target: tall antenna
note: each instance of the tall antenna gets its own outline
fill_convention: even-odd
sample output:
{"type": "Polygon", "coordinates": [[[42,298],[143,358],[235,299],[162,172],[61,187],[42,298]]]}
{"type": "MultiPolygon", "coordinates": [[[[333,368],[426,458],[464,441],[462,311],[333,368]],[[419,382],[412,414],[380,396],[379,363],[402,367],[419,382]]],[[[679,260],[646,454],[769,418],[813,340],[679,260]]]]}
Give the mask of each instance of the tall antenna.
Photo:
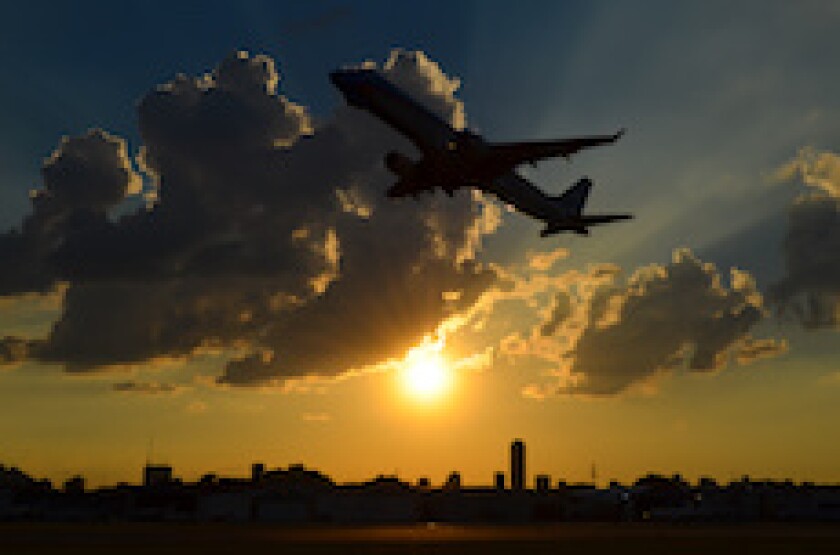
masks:
{"type": "Polygon", "coordinates": [[[591,468],[591,476],[593,483],[597,483],[597,469],[596,464],[593,460],[591,468]]]}
{"type": "Polygon", "coordinates": [[[152,464],[154,452],[154,437],[150,435],[149,442],[146,457],[146,467],[152,464]]]}

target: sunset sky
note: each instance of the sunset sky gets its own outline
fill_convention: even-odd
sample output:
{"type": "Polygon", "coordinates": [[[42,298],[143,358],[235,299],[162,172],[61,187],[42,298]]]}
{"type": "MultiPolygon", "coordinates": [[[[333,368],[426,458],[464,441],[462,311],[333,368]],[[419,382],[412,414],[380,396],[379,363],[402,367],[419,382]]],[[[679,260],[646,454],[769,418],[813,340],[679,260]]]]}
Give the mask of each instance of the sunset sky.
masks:
{"type": "Polygon", "coordinates": [[[468,484],[490,484],[494,470],[507,470],[508,443],[518,436],[527,444],[528,471],[574,482],[588,480],[595,463],[599,481],[630,481],[649,471],[736,480],[740,475],[840,483],[840,40],[840,5],[830,1],[660,2],[232,2],[56,3],[32,1],[5,11],[0,28],[0,314],[0,463],[59,481],[81,472],[93,485],[137,480],[148,455],[190,481],[207,472],[245,476],[252,461],[275,467],[302,462],[343,482],[383,474],[439,482],[456,469],[468,484]],[[636,219],[595,228],[590,236],[539,237],[540,223],[469,190],[397,200],[383,196],[394,180],[381,163],[388,150],[418,156],[409,143],[369,114],[348,107],[326,78],[331,70],[368,62],[443,118],[500,142],[629,131],[617,143],[519,171],[549,194],[558,194],[586,174],[596,183],[587,208],[593,212],[631,212],[636,219]]]}

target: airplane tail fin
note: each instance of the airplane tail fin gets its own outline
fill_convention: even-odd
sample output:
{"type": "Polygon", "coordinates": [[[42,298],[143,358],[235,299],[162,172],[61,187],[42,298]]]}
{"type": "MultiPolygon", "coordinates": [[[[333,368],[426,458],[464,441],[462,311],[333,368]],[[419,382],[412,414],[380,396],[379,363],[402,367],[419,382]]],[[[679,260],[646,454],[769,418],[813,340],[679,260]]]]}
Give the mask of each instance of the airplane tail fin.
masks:
{"type": "Polygon", "coordinates": [[[588,227],[596,225],[631,219],[633,216],[629,214],[581,214],[593,184],[589,178],[584,177],[561,195],[549,198],[556,205],[557,214],[554,219],[546,219],[547,225],[541,232],[542,238],[558,233],[566,231],[574,232],[583,235],[589,235],[588,227]]]}
{"type": "Polygon", "coordinates": [[[588,177],[583,177],[574,185],[567,190],[561,195],[557,196],[552,199],[562,211],[570,215],[577,216],[581,214],[593,183],[588,177]]]}

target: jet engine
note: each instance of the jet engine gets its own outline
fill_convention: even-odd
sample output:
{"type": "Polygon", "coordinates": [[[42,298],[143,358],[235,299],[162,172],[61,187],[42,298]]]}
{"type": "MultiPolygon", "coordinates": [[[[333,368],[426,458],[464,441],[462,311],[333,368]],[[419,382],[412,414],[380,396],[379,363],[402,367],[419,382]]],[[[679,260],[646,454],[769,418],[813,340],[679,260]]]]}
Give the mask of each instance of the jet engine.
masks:
{"type": "Polygon", "coordinates": [[[458,132],[456,139],[456,148],[459,150],[470,152],[482,147],[484,143],[478,135],[468,130],[458,132]]]}
{"type": "Polygon", "coordinates": [[[385,165],[390,172],[402,179],[410,179],[415,172],[416,167],[416,163],[406,156],[396,151],[390,151],[385,157],[385,165]]]}

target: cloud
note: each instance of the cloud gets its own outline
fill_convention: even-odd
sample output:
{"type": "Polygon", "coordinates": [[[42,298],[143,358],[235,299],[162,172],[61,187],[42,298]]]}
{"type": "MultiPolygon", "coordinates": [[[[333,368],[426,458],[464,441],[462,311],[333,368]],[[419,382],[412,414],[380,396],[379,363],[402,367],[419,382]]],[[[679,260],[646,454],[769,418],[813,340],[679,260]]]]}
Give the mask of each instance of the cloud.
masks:
{"type": "Polygon", "coordinates": [[[545,336],[549,336],[554,334],[560,326],[572,316],[572,303],[571,298],[568,293],[561,291],[554,296],[554,303],[551,309],[549,318],[543,323],[540,329],[540,333],[545,336]]]}
{"type": "Polygon", "coordinates": [[[182,390],[183,386],[168,383],[152,382],[127,381],[117,382],[112,384],[111,389],[114,391],[124,393],[135,393],[151,395],[168,394],[173,394],[182,390]]]}
{"type": "Polygon", "coordinates": [[[546,387],[535,384],[526,384],[521,390],[522,397],[538,401],[543,401],[552,396],[553,391],[546,391],[546,387]]]}
{"type": "Polygon", "coordinates": [[[569,250],[565,248],[559,247],[554,250],[545,252],[539,252],[529,251],[526,256],[528,261],[528,265],[533,269],[539,271],[547,271],[558,261],[568,258],[569,254],[569,250]]]}
{"type": "Polygon", "coordinates": [[[747,364],[762,359],[775,357],[788,351],[789,347],[787,340],[783,339],[778,340],[769,338],[761,339],[756,339],[748,338],[743,341],[739,348],[735,353],[736,361],[740,364],[747,364]]]}
{"type": "Polygon", "coordinates": [[[796,157],[776,171],[777,179],[785,181],[799,181],[812,189],[809,193],[799,196],[790,208],[784,246],[786,275],[769,290],[768,298],[780,311],[790,313],[808,329],[840,329],[840,230],[840,156],[829,152],[818,152],[812,149],[802,149],[796,157]]]}
{"type": "Polygon", "coordinates": [[[776,181],[784,182],[793,181],[799,179],[806,185],[812,187],[833,198],[840,198],[840,156],[830,152],[821,152],[809,147],[800,150],[796,157],[779,167],[774,176],[776,181]]]}
{"type": "Polygon", "coordinates": [[[46,293],[64,278],[80,271],[82,261],[77,258],[81,245],[96,235],[108,231],[108,211],[118,205],[129,195],[139,193],[141,178],[132,169],[124,141],[101,130],[92,130],[82,136],[62,139],[60,145],[44,163],[42,169],[43,187],[31,193],[32,211],[23,221],[21,227],[0,235],[0,257],[4,262],[4,270],[0,276],[0,296],[31,292],[46,293]]]}
{"type": "Polygon", "coordinates": [[[0,338],[0,364],[11,364],[26,360],[29,350],[29,342],[21,338],[11,337],[0,338]]]}
{"type": "MultiPolygon", "coordinates": [[[[33,209],[20,228],[0,236],[0,255],[10,270],[0,275],[0,295],[50,291],[57,282],[67,283],[62,311],[48,336],[28,344],[27,355],[79,373],[116,365],[140,364],[162,358],[188,357],[204,349],[242,353],[226,365],[218,381],[234,385],[265,384],[313,374],[328,376],[400,356],[455,313],[468,309],[497,278],[494,271],[475,262],[483,237],[495,231],[500,221],[499,209],[478,195],[437,196],[420,200],[392,201],[382,195],[393,179],[381,162],[387,150],[413,151],[410,143],[368,114],[343,106],[315,129],[306,109],[278,93],[279,77],[272,59],[239,52],[225,59],[210,73],[196,77],[180,76],[143,96],[137,109],[143,145],[135,168],[127,154],[124,141],[99,130],[63,142],[44,166],[44,187],[33,196],[33,209]]],[[[454,96],[459,84],[422,53],[395,50],[381,69],[386,76],[457,127],[465,125],[464,105],[454,96]]]]}
{"type": "Polygon", "coordinates": [[[774,339],[753,339],[749,332],[766,316],[763,300],[751,275],[735,268],[731,269],[729,287],[725,285],[714,265],[700,261],[687,248],[674,251],[672,263],[665,265],[654,264],[637,269],[626,281],[620,280],[614,268],[593,268],[588,274],[576,274],[566,279],[566,286],[555,294],[554,305],[527,339],[515,334],[506,338],[499,352],[512,357],[535,357],[554,365],[547,373],[555,379],[555,384],[530,384],[521,392],[528,398],[541,399],[555,392],[606,395],[620,393],[632,387],[650,391],[652,379],[662,373],[685,368],[697,372],[716,371],[726,367],[730,357],[740,364],[780,354],[787,349],[787,342],[774,339]]]}
{"type": "Polygon", "coordinates": [[[442,72],[438,64],[431,60],[421,51],[409,52],[397,49],[391,53],[383,68],[390,80],[397,84],[404,90],[408,91],[416,98],[422,100],[425,106],[448,122],[456,129],[462,129],[466,127],[466,117],[463,103],[454,97],[461,84],[458,78],[448,76],[442,72]]]}
{"type": "Polygon", "coordinates": [[[652,265],[638,269],[624,284],[605,288],[593,297],[588,307],[588,322],[569,355],[568,373],[576,381],[567,390],[595,394],[610,394],[622,391],[631,385],[648,380],[659,372],[682,368],[704,372],[720,370],[726,366],[730,355],[742,362],[784,351],[783,344],[770,339],[756,343],[748,333],[764,316],[763,300],[751,275],[734,268],[730,272],[730,287],[726,287],[713,264],[701,262],[686,249],[674,251],[673,261],[667,265],[652,265]]]}

